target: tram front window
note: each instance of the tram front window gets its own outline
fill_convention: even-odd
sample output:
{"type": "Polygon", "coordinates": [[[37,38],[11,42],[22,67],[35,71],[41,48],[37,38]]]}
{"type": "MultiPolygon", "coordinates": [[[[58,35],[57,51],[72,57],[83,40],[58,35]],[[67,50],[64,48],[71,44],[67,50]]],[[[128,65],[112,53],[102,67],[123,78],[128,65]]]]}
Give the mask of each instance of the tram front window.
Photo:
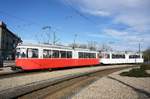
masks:
{"type": "Polygon", "coordinates": [[[26,49],[24,48],[17,48],[16,51],[16,58],[26,58],[27,54],[26,56],[26,49]]]}
{"type": "Polygon", "coordinates": [[[25,58],[26,56],[25,52],[22,52],[21,55],[22,58],[25,58]]]}
{"type": "Polygon", "coordinates": [[[16,58],[20,58],[20,48],[17,48],[16,51],[16,58]]]}

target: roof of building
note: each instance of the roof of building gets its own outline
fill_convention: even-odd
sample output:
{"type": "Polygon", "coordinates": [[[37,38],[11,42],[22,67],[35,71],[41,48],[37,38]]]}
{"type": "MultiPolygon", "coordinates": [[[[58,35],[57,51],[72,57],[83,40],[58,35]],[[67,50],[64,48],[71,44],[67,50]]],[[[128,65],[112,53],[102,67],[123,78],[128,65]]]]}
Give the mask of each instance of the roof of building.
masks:
{"type": "Polygon", "coordinates": [[[1,27],[7,31],[13,36],[21,42],[22,42],[21,38],[14,33],[8,29],[6,24],[2,21],[0,21],[0,27],[1,27]]]}

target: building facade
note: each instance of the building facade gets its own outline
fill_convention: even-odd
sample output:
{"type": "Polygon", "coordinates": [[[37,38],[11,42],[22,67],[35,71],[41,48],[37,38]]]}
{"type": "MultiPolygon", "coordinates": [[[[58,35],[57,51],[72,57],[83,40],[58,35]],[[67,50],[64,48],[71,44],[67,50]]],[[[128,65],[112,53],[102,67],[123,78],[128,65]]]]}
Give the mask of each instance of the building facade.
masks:
{"type": "Polygon", "coordinates": [[[17,44],[22,42],[21,38],[19,37],[8,29],[6,25],[5,23],[4,25],[4,23],[0,21],[0,58],[1,56],[4,60],[9,59],[15,59],[15,49],[17,45],[17,44]]]}

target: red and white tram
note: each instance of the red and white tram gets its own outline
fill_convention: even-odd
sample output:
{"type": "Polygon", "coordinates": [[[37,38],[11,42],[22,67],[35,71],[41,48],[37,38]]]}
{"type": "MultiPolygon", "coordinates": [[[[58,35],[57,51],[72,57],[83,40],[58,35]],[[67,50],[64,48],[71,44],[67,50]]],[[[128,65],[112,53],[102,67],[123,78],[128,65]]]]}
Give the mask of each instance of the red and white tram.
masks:
{"type": "Polygon", "coordinates": [[[28,70],[43,69],[59,68],[70,67],[82,66],[95,65],[99,64],[98,52],[94,51],[90,51],[89,49],[72,49],[71,47],[59,46],[49,45],[41,44],[35,45],[37,44],[22,44],[18,46],[17,45],[16,52],[16,67],[20,68],[24,70],[28,70]]]}

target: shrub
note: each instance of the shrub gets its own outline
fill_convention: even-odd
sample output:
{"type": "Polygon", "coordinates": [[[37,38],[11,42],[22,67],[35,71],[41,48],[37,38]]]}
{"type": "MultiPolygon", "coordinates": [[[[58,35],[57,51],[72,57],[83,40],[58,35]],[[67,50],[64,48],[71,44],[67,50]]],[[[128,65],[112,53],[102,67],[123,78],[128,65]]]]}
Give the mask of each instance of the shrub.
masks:
{"type": "Polygon", "coordinates": [[[141,64],[140,69],[146,70],[150,70],[150,64],[141,64]]]}
{"type": "Polygon", "coordinates": [[[125,76],[134,77],[150,77],[150,73],[149,75],[144,69],[139,68],[135,68],[130,70],[129,71],[120,73],[121,76],[125,76]]]}

